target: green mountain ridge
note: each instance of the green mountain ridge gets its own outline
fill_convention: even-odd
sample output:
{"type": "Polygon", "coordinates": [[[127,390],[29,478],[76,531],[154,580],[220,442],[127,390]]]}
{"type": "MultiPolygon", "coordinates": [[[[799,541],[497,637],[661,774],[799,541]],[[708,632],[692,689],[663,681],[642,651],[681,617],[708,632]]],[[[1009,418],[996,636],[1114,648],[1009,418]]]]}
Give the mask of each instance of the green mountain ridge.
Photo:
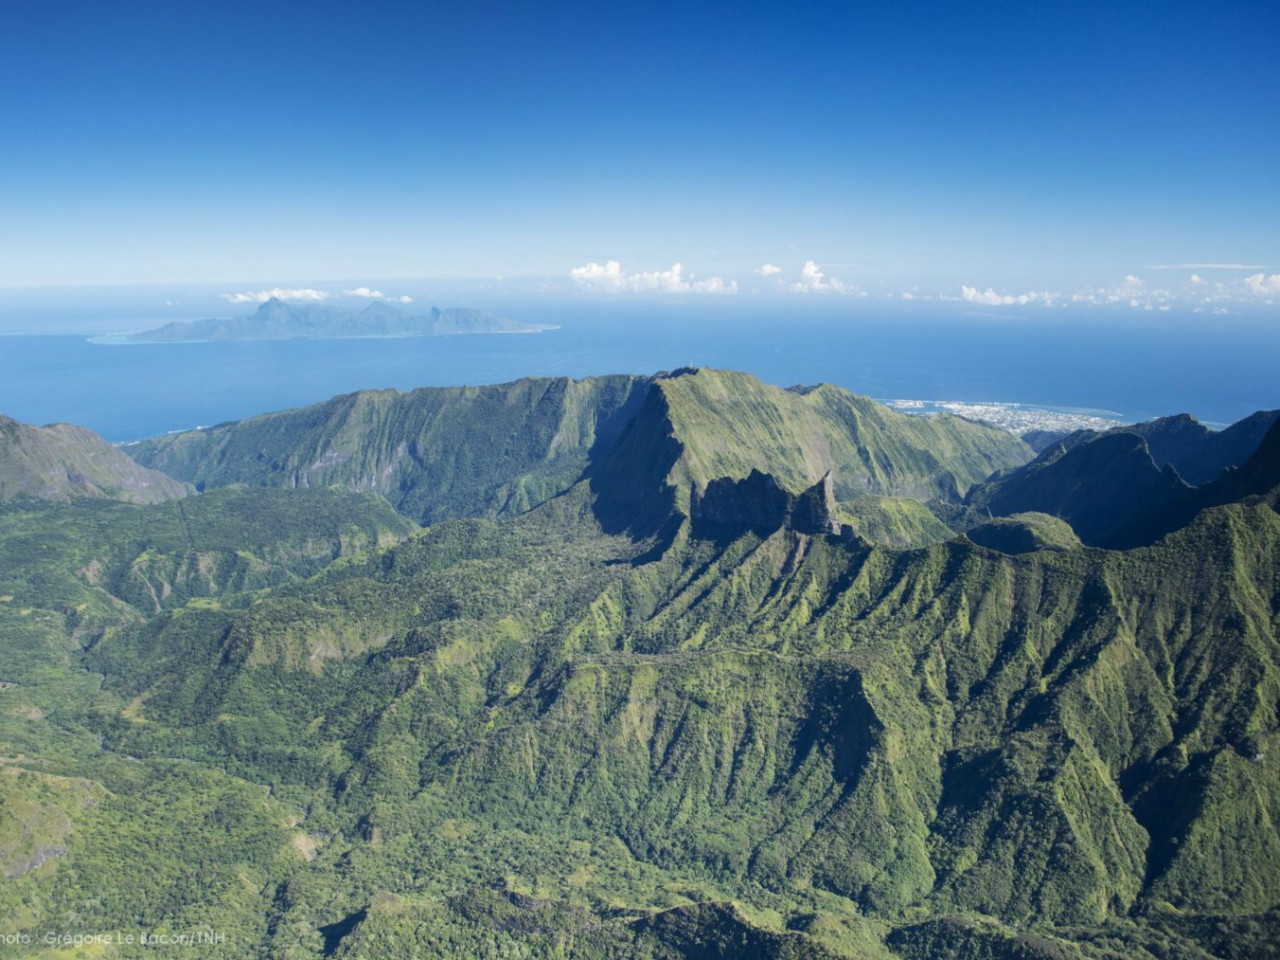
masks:
{"type": "Polygon", "coordinates": [[[88,498],[114,499],[137,503],[155,503],[191,494],[191,487],[160,472],[144,468],[118,449],[85,428],[62,423],[37,428],[0,415],[0,501],[21,497],[58,501],[88,498]]]}
{"type": "MultiPolygon", "coordinates": [[[[0,888],[0,909],[19,929],[225,929],[227,956],[1133,958],[1266,956],[1280,950],[1280,430],[1274,423],[1243,462],[1199,487],[1176,480],[1167,510],[1129,512],[1142,545],[1103,550],[1047,512],[998,517],[950,539],[938,516],[961,515],[1032,457],[1012,436],[955,418],[913,421],[832,387],[779,390],[737,373],[685,370],[652,378],[537,380],[469,390],[370,393],[138,445],[135,455],[206,487],[199,496],[157,505],[16,502],[0,510],[0,637],[22,660],[0,659],[0,848],[19,869],[0,888]],[[503,492],[533,490],[518,506],[503,492]]],[[[1118,503],[1127,477],[1165,477],[1142,436],[1130,432],[1066,448],[1029,476],[1074,463],[1080,489],[1061,504],[1118,503]]]]}
{"type": "Polygon", "coordinates": [[[1083,541],[1096,546],[1127,547],[1145,544],[1188,521],[1202,506],[1241,498],[1195,492],[1222,482],[1269,441],[1280,413],[1261,411],[1219,432],[1210,431],[1187,415],[1121,427],[1104,433],[1080,431],[1042,452],[1030,463],[994,477],[970,491],[965,501],[972,512],[1001,516],[1037,511],[1068,521],[1083,541]]]}
{"type": "Polygon", "coordinates": [[[641,377],[619,376],[584,380],[531,378],[493,387],[428,388],[412,391],[367,391],[341,396],[313,407],[258,416],[244,421],[155,438],[125,447],[138,462],[191,482],[199,489],[233,486],[301,488],[336,485],[383,494],[402,512],[425,523],[456,516],[519,513],[567,488],[584,469],[591,448],[614,437],[649,383],[641,377]]]}
{"type": "Polygon", "coordinates": [[[926,500],[940,497],[958,501],[964,491],[996,470],[1019,465],[1032,457],[1029,449],[1008,433],[954,417],[912,418],[826,384],[803,392],[769,386],[748,375],[724,371],[688,370],[655,377],[531,378],[497,386],[365,392],[338,397],[316,406],[155,438],[125,448],[138,462],[205,489],[227,486],[295,488],[334,485],[384,494],[401,511],[427,524],[450,517],[520,513],[566,490],[583,475],[610,475],[611,495],[630,524],[635,503],[654,505],[653,490],[670,486],[686,504],[692,490],[722,476],[744,479],[754,468],[770,474],[796,495],[830,472],[841,501],[869,495],[926,500]]]}

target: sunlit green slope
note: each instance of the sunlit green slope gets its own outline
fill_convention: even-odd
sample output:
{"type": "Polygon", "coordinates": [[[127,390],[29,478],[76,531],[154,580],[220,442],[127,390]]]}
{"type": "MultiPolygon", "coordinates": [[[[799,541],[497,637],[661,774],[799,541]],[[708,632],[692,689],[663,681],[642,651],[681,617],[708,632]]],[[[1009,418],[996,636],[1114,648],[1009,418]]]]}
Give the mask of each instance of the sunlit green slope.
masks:
{"type": "Polygon", "coordinates": [[[528,379],[493,387],[426,388],[409,392],[367,391],[341,396],[313,407],[264,415],[241,422],[157,438],[125,448],[139,462],[206,489],[229,486],[300,488],[334,486],[384,494],[398,510],[424,523],[450,517],[521,512],[569,487],[583,470],[592,446],[610,441],[630,415],[649,381],[622,375],[579,381],[568,379],[528,379]]]}
{"type": "Polygon", "coordinates": [[[0,502],[22,497],[59,502],[81,499],[113,499],[137,503],[155,503],[188,495],[191,487],[160,472],[143,468],[119,450],[85,428],[62,423],[37,428],[0,415],[0,502]]]}
{"type": "Polygon", "coordinates": [[[517,516],[456,518],[414,532],[380,500],[321,490],[223,491],[155,507],[58,507],[0,515],[6,579],[0,602],[5,648],[29,658],[0,691],[0,842],[6,852],[0,909],[21,930],[215,927],[232,932],[228,957],[1238,957],[1264,955],[1280,941],[1280,428],[1243,465],[1179,505],[1147,546],[1121,551],[1082,546],[1058,518],[1028,514],[910,550],[875,544],[853,525],[893,514],[931,541],[920,503],[866,492],[948,499],[990,458],[1021,455],[963,421],[936,421],[941,436],[853,421],[858,398],[762,387],[727,374],[686,371],[648,383],[608,445],[586,456],[580,480],[517,516]]]}
{"type": "Polygon", "coordinates": [[[709,541],[684,524],[659,558],[644,554],[645,544],[600,533],[585,485],[516,521],[449,521],[380,556],[341,565],[312,583],[286,588],[242,611],[189,609],[98,644],[87,662],[107,676],[104,696],[131,707],[106,729],[111,750],[143,756],[189,756],[273,787],[273,795],[308,812],[316,858],[299,871],[289,927],[297,935],[355,916],[351,930],[397,929],[381,889],[410,917],[443,910],[464,940],[470,928],[450,900],[476,884],[595,913],[611,903],[631,918],[687,901],[738,900],[763,929],[804,925],[810,938],[846,955],[865,936],[880,950],[936,941],[919,923],[930,917],[998,918],[992,930],[964,927],[963,936],[1000,945],[1029,923],[1047,940],[1084,948],[1105,929],[1136,952],[1157,930],[1190,948],[1194,917],[1235,916],[1262,926],[1280,891],[1280,840],[1275,831],[1280,680],[1275,632],[1280,517],[1263,502],[1216,507],[1154,547],[1123,553],[1077,549],[1008,556],[961,540],[904,553],[786,528],[709,541]]]}

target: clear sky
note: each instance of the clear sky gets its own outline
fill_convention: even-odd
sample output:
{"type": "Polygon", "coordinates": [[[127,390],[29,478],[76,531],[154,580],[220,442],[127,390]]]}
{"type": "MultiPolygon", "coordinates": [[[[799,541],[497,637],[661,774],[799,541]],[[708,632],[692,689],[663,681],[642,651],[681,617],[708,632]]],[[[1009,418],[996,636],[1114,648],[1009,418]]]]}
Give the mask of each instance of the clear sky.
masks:
{"type": "Polygon", "coordinates": [[[0,287],[121,283],[225,283],[233,295],[381,278],[484,278],[598,294],[798,293],[956,297],[980,304],[1111,301],[1161,306],[1159,291],[1200,304],[1280,302],[1280,5],[1273,2],[657,3],[333,3],[19,2],[6,5],[0,49],[0,287]]]}

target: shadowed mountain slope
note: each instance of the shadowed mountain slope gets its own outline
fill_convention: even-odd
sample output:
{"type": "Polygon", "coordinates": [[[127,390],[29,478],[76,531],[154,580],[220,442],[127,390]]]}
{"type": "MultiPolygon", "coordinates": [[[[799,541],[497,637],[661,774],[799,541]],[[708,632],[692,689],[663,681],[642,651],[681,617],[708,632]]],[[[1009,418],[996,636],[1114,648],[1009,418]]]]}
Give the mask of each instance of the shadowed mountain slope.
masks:
{"type": "Polygon", "coordinates": [[[1120,429],[1143,437],[1157,466],[1172,465],[1189,485],[1198,486],[1215,480],[1228,468],[1241,466],[1254,453],[1272,425],[1280,416],[1280,411],[1259,411],[1220,431],[1213,431],[1186,414],[1132,425],[1120,429]]]}
{"type": "Polygon", "coordinates": [[[1112,546],[1122,548],[1149,543],[1188,524],[1199,512],[1208,508],[1256,497],[1276,506],[1276,478],[1280,476],[1280,420],[1275,420],[1253,455],[1238,468],[1229,468],[1214,481],[1202,486],[1179,491],[1170,499],[1134,511],[1110,538],[1112,546]]]}
{"type": "Polygon", "coordinates": [[[601,450],[588,469],[603,521],[611,529],[651,531],[673,513],[688,516],[692,498],[715,482],[747,480],[754,471],[771,476],[781,490],[797,495],[829,476],[835,500],[845,501],[874,496],[958,502],[969,487],[994,471],[1027,461],[1031,450],[1005,431],[950,416],[923,418],[901,415],[868,399],[828,385],[783,390],[741,373],[688,368],[655,379],[638,412],[613,447],[601,450]]]}
{"type": "Polygon", "coordinates": [[[1109,433],[1067,449],[1060,447],[1046,452],[1026,467],[977,488],[967,498],[970,506],[998,517],[1034,511],[1066,520],[1085,543],[1105,546],[1109,537],[1138,514],[1170,502],[1190,488],[1170,466],[1162,469],[1154,463],[1144,440],[1134,433],[1109,433]]]}
{"type": "Polygon", "coordinates": [[[1259,412],[1220,432],[1209,431],[1190,417],[1172,417],[1100,433],[1078,432],[1040,454],[1029,464],[995,477],[971,491],[966,501],[973,512],[1001,516],[1030,511],[1045,513],[1067,521],[1083,541],[1091,545],[1124,548],[1143,544],[1188,522],[1202,507],[1243,497],[1240,477],[1249,474],[1243,467],[1266,445],[1277,420],[1276,412],[1259,412]],[[1196,486],[1184,479],[1184,470],[1201,486],[1196,486]]]}

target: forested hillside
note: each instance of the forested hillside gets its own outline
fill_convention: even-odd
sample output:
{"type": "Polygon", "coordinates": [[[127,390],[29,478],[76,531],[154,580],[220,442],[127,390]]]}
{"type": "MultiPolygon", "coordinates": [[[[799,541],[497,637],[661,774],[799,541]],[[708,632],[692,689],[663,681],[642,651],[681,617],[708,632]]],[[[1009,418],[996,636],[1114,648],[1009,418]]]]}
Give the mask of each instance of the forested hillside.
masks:
{"type": "Polygon", "coordinates": [[[0,415],[0,502],[20,497],[59,502],[80,499],[112,499],[138,503],[155,503],[189,494],[191,487],[160,472],[141,467],[118,449],[85,428],[64,424],[36,427],[0,415]]]}
{"type": "MultiPolygon", "coordinates": [[[[1130,549],[1102,549],[1051,510],[976,520],[970,487],[991,492],[1032,455],[1008,435],[959,419],[910,420],[832,388],[781,391],[729,373],[683,371],[654,380],[540,381],[455,395],[373,394],[155,442],[138,456],[196,482],[286,488],[222,490],[146,508],[114,503],[14,504],[0,513],[0,614],[6,655],[0,670],[0,910],[18,930],[224,930],[223,955],[249,957],[1254,957],[1280,949],[1280,426],[1217,481],[1181,485],[1173,508],[1130,549]],[[380,497],[296,483],[297,466],[348,443],[351,487],[407,436],[485,436],[483,423],[516,429],[511,459],[484,475],[490,489],[534,473],[545,481],[529,510],[456,486],[400,505],[413,518],[450,515],[419,530],[380,497]],[[279,431],[282,466],[253,466],[254,451],[279,431]],[[940,517],[967,518],[968,535],[951,534],[940,517]]],[[[401,476],[448,476],[450,446],[447,455],[406,459],[401,476]]]]}

